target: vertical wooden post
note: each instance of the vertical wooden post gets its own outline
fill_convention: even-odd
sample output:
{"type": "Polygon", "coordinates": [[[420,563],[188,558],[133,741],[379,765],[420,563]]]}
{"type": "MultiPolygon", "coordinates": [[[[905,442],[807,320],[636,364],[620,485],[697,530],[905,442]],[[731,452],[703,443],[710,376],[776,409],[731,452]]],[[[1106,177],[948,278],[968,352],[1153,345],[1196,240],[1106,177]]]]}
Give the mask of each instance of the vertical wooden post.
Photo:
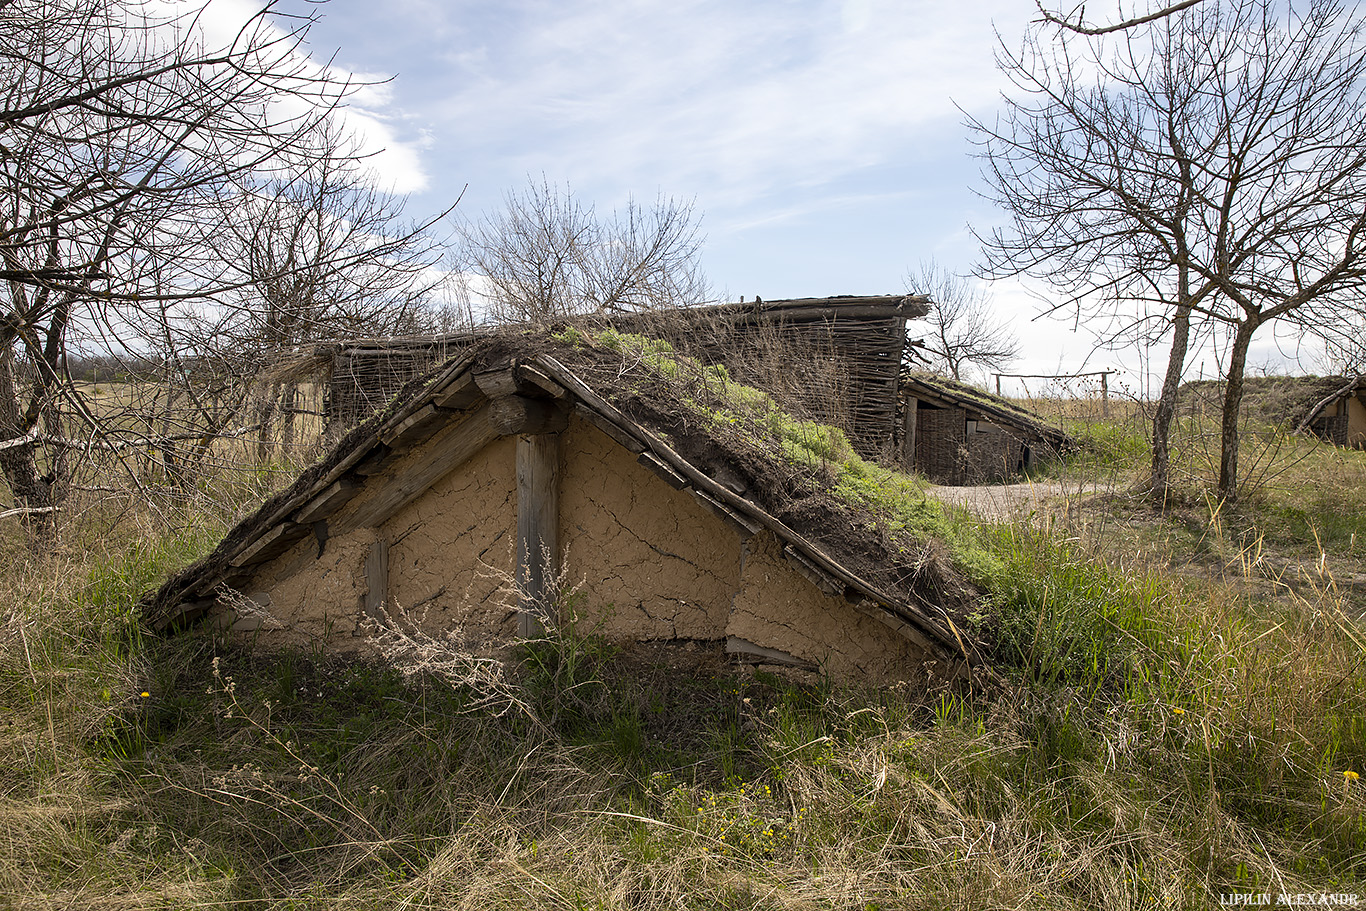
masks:
{"type": "Polygon", "coordinates": [[[365,571],[367,590],[364,605],[365,615],[374,618],[380,618],[381,608],[387,600],[387,595],[389,576],[389,549],[387,540],[379,538],[371,547],[365,563],[365,571]]]}
{"type": "Polygon", "coordinates": [[[998,372],[995,376],[995,391],[998,398],[1001,394],[1001,379],[1002,375],[998,372]]]}
{"type": "Polygon", "coordinates": [[[543,619],[555,620],[552,614],[555,606],[558,546],[558,480],[560,436],[557,432],[518,436],[516,448],[516,472],[518,497],[517,516],[516,577],[519,590],[518,635],[524,638],[533,638],[544,633],[543,619]]]}
{"type": "Polygon", "coordinates": [[[1101,373],[1102,411],[1102,415],[1105,419],[1109,417],[1108,398],[1108,377],[1109,371],[1101,373]]]}
{"type": "Polygon", "coordinates": [[[907,471],[914,471],[916,467],[916,439],[918,416],[918,398],[908,395],[904,410],[903,445],[903,463],[907,471]]]}

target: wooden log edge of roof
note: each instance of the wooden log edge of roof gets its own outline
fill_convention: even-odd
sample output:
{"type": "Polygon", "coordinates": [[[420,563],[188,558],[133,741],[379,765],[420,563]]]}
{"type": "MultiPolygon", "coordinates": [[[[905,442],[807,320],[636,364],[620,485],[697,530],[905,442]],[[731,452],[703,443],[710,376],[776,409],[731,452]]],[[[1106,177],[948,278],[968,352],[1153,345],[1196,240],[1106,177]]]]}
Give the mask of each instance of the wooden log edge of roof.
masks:
{"type": "Polygon", "coordinates": [[[1313,422],[1326,407],[1335,401],[1349,394],[1366,386],[1366,375],[1358,375],[1351,378],[1340,387],[1331,392],[1313,404],[1295,428],[1295,433],[1306,433],[1313,422]]]}

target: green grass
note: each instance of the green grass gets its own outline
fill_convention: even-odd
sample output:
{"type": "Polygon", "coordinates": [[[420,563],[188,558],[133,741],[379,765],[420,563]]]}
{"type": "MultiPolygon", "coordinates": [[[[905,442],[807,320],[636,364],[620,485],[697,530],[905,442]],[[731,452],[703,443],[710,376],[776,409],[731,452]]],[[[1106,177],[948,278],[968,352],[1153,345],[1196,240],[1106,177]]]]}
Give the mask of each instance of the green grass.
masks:
{"type": "Polygon", "coordinates": [[[985,533],[1002,566],[987,622],[997,630],[999,683],[987,686],[871,691],[789,683],[773,676],[680,676],[666,667],[647,666],[591,635],[569,632],[530,646],[503,704],[458,680],[310,653],[264,653],[198,636],[164,641],[137,635],[132,604],[140,585],[171,564],[181,543],[137,544],[50,589],[45,611],[10,613],[5,641],[4,841],[0,890],[35,908],[72,900],[104,907],[598,907],[767,908],[790,907],[1206,907],[1230,890],[1348,891],[1366,875],[1366,796],[1343,772],[1366,768],[1366,674],[1352,628],[1330,598],[1274,608],[1214,583],[1197,585],[1149,567],[1123,566],[1078,540],[1020,527],[985,533]]]}

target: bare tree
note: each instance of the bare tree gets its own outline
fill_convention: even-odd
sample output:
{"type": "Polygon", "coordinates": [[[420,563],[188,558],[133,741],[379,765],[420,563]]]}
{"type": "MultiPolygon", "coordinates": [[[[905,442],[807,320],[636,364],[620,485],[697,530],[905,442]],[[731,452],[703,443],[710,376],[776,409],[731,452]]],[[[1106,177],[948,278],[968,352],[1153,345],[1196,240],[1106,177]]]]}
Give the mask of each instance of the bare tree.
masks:
{"type": "Polygon", "coordinates": [[[494,317],[507,320],[552,320],[587,312],[639,311],[701,303],[707,299],[709,289],[697,263],[702,241],[691,204],[661,197],[648,207],[629,200],[625,209],[601,220],[592,206],[582,205],[567,187],[562,190],[542,179],[521,191],[507,193],[503,211],[488,214],[461,229],[462,267],[471,280],[483,285],[494,317]]]}
{"type": "Polygon", "coordinates": [[[237,188],[222,200],[226,213],[222,228],[211,242],[214,253],[234,268],[233,290],[217,297],[218,310],[228,318],[204,335],[216,359],[241,376],[265,375],[274,379],[257,392],[262,456],[272,449],[269,430],[278,405],[281,414],[283,445],[292,442],[296,378],[269,369],[283,358],[322,340],[416,334],[433,328],[430,298],[447,277],[438,267],[446,248],[430,231],[451,209],[419,225],[402,220],[403,201],[375,189],[358,150],[331,124],[325,124],[310,141],[311,152],[294,174],[237,188]]]}
{"type": "Polygon", "coordinates": [[[933,261],[920,264],[918,272],[907,276],[908,293],[927,295],[933,304],[927,319],[931,334],[921,339],[916,350],[929,354],[934,366],[947,372],[956,380],[961,380],[964,366],[976,366],[985,370],[1002,369],[1019,357],[1019,339],[992,311],[989,293],[985,288],[970,284],[968,280],[939,267],[933,261]]]}
{"type": "Polygon", "coordinates": [[[1080,317],[1126,315],[1128,328],[1170,333],[1172,339],[1162,393],[1154,420],[1152,490],[1159,502],[1166,497],[1171,416],[1194,322],[1220,333],[1228,347],[1218,493],[1227,500],[1237,498],[1238,419],[1248,347],[1258,330],[1273,320],[1302,317],[1322,307],[1353,306],[1366,276],[1360,240],[1366,227],[1366,122],[1360,115],[1366,96],[1366,61],[1361,44],[1362,17],[1335,0],[1312,0],[1305,11],[1284,12],[1269,0],[1242,0],[1228,7],[1204,4],[1113,40],[1061,38],[1052,44],[1033,32],[1017,54],[1002,50],[1000,64],[1017,88],[997,122],[969,121],[978,136],[992,197],[1010,214],[1009,226],[979,234],[984,246],[984,275],[1035,275],[1055,284],[1080,317]]]}
{"type": "Polygon", "coordinates": [[[212,40],[204,7],[160,6],[129,0],[10,0],[0,8],[0,274],[7,295],[0,305],[0,467],[20,508],[43,513],[60,504],[65,453],[98,450],[116,454],[129,444],[129,425],[104,420],[67,375],[64,358],[73,337],[86,337],[94,347],[127,352],[142,341],[131,328],[148,322],[165,330],[194,311],[210,313],[229,292],[281,282],[308,269],[292,262],[262,263],[253,275],[217,254],[217,243],[250,206],[248,188],[272,181],[303,188],[307,166],[319,162],[318,129],[331,118],[350,90],[299,50],[310,19],[278,16],[267,6],[226,40],[212,40]]]}
{"type": "Polygon", "coordinates": [[[1317,367],[1327,373],[1336,375],[1355,376],[1366,374],[1366,301],[1357,306],[1314,323],[1308,330],[1308,334],[1318,338],[1323,343],[1323,352],[1313,360],[1317,367]]]}

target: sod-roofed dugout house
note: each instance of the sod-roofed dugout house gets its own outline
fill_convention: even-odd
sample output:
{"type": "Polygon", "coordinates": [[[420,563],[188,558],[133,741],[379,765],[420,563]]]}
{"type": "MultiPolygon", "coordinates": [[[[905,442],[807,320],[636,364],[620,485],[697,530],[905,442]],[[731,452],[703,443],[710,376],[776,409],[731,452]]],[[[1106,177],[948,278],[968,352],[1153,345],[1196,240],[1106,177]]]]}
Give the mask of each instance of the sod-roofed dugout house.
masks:
{"type": "Polygon", "coordinates": [[[940,484],[959,485],[1000,480],[1016,476],[1030,469],[1037,461],[1053,457],[1073,447],[1071,436],[1008,401],[967,385],[936,376],[909,373],[901,378],[902,419],[901,450],[903,465],[940,484]]]}
{"type": "MultiPolygon", "coordinates": [[[[1280,427],[1289,431],[1311,434],[1335,445],[1360,449],[1366,448],[1366,376],[1281,376],[1247,377],[1244,382],[1240,417],[1254,427],[1280,427]]],[[[1200,380],[1184,384],[1180,391],[1181,408],[1186,413],[1217,415],[1222,407],[1225,389],[1222,381],[1200,380]]]]}
{"type": "Polygon", "coordinates": [[[661,425],[667,404],[615,405],[601,369],[592,383],[574,359],[603,358],[602,352],[521,339],[493,339],[474,347],[349,434],[328,456],[232,531],[210,556],[170,580],[149,604],[149,616],[163,630],[203,621],[280,643],[315,641],[357,645],[364,616],[400,604],[430,632],[456,630],[473,648],[496,648],[539,632],[541,619],[557,610],[556,576],[582,584],[574,599],[577,624],[619,640],[706,640],[751,661],[822,669],[838,678],[881,681],[919,677],[929,659],[944,667],[975,658],[944,605],[964,602],[964,591],[926,561],[921,570],[893,567],[877,536],[834,514],[806,524],[770,511],[762,469],[736,462],[693,417],[661,425]],[[513,607],[505,596],[510,577],[518,581],[513,607]]]}

